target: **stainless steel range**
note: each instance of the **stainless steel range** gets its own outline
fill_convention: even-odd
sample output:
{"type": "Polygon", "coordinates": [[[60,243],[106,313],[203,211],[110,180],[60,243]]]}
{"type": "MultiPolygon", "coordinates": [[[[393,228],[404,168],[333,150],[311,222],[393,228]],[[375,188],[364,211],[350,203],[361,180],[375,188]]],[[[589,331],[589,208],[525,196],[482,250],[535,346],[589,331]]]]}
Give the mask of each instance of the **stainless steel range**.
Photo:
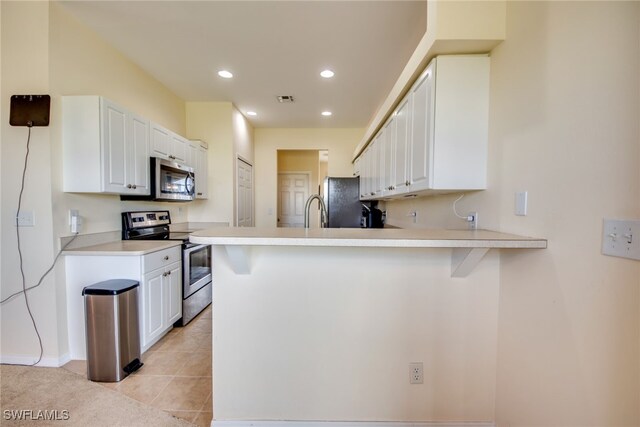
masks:
{"type": "Polygon", "coordinates": [[[122,240],[178,240],[182,242],[183,294],[183,303],[182,318],[176,322],[176,326],[182,326],[187,324],[198,314],[212,302],[212,275],[211,246],[196,244],[189,242],[189,232],[171,232],[169,225],[171,221],[169,211],[136,211],[136,212],[122,212],[122,240]]]}

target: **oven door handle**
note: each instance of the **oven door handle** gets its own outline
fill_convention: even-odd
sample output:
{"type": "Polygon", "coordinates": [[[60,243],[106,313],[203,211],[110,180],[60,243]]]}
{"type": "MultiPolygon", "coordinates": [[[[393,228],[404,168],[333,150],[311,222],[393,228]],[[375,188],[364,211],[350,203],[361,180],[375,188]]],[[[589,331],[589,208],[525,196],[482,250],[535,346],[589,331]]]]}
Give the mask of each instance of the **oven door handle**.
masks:
{"type": "Polygon", "coordinates": [[[184,253],[189,253],[207,246],[209,245],[195,243],[187,242],[183,244],[183,249],[184,253]]]}

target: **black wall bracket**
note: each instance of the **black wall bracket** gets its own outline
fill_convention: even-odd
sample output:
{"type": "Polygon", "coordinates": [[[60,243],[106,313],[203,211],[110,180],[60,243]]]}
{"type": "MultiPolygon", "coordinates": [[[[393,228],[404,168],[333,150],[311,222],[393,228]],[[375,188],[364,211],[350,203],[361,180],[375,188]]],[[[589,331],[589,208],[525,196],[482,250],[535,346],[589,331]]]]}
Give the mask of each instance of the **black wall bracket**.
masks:
{"type": "Polygon", "coordinates": [[[50,95],[11,95],[10,114],[10,126],[48,126],[50,115],[50,95]]]}

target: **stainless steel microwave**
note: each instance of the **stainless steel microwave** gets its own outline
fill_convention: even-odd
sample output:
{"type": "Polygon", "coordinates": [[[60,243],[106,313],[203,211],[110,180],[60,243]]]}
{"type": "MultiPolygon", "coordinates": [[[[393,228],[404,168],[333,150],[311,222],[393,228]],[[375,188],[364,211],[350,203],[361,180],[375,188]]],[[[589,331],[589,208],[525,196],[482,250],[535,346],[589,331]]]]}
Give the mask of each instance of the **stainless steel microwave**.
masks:
{"type": "Polygon", "coordinates": [[[195,178],[193,168],[174,161],[164,159],[155,157],[150,157],[150,195],[146,196],[136,196],[122,195],[121,200],[144,200],[161,201],[184,202],[195,200],[195,178]]]}

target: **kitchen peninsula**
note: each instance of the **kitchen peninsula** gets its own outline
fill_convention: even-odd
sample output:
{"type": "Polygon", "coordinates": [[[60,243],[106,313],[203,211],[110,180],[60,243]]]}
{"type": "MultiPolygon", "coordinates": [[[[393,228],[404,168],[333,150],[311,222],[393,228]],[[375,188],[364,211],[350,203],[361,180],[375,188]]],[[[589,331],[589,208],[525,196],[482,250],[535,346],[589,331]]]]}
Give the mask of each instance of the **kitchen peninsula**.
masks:
{"type": "Polygon", "coordinates": [[[494,411],[500,270],[498,249],[516,252],[516,258],[536,256],[532,249],[546,248],[546,240],[481,230],[228,228],[204,230],[191,234],[191,242],[214,245],[213,351],[214,393],[214,424],[244,420],[339,421],[406,421],[430,419],[465,421],[491,421],[494,411]],[[409,383],[409,363],[423,363],[425,381],[421,384],[409,383]]]}

